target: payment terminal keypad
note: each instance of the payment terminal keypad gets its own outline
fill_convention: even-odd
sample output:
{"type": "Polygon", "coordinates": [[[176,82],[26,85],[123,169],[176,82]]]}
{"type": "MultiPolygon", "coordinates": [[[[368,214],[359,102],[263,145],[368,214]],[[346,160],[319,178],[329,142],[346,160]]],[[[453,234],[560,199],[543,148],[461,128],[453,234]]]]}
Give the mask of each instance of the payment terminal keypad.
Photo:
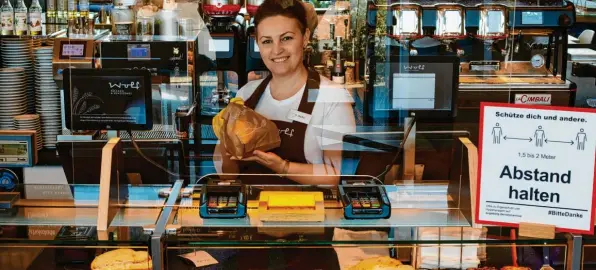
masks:
{"type": "Polygon", "coordinates": [[[374,184],[369,184],[365,183],[360,185],[340,185],[339,190],[344,207],[344,216],[348,219],[363,219],[386,218],[390,216],[391,209],[384,187],[374,184]]]}
{"type": "Polygon", "coordinates": [[[246,197],[243,186],[238,182],[222,184],[221,182],[211,182],[203,187],[201,196],[200,215],[203,218],[240,218],[246,216],[246,197]]]}

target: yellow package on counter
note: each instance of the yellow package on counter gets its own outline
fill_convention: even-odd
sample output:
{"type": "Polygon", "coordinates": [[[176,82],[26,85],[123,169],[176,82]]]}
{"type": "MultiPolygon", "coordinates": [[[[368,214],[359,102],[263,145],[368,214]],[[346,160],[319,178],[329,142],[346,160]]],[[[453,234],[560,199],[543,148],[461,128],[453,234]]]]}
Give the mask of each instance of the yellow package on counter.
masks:
{"type": "Polygon", "coordinates": [[[279,191],[262,191],[259,196],[258,218],[262,221],[289,222],[320,222],[324,221],[325,214],[324,205],[324,198],[322,192],[279,191]]]}

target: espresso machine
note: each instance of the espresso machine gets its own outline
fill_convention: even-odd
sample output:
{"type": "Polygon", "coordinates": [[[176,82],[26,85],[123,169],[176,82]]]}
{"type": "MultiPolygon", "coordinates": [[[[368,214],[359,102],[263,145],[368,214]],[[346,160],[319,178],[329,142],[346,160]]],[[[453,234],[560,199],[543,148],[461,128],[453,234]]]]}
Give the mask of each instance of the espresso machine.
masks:
{"type": "MultiPolygon", "coordinates": [[[[460,59],[459,88],[455,104],[457,109],[454,127],[469,130],[475,135],[478,129],[480,101],[528,104],[574,106],[576,84],[566,79],[567,61],[567,31],[575,22],[575,7],[571,2],[563,0],[540,1],[536,0],[520,1],[434,1],[404,1],[388,5],[377,5],[373,0],[367,3],[367,74],[370,79],[367,85],[367,93],[375,93],[375,88],[389,75],[385,72],[388,60],[397,55],[405,63],[410,55],[427,56],[456,56],[460,59]],[[384,28],[386,32],[383,43],[374,34],[384,28]]],[[[384,120],[384,112],[375,109],[375,101],[372,94],[364,104],[364,116],[367,123],[377,123],[384,120]]]]}
{"type": "Polygon", "coordinates": [[[245,30],[243,19],[238,16],[241,8],[244,4],[243,0],[224,1],[220,0],[208,0],[199,5],[199,12],[204,18],[211,37],[208,43],[208,53],[215,53],[215,59],[206,55],[201,54],[197,55],[197,68],[196,72],[199,76],[198,87],[199,94],[195,97],[198,105],[195,116],[201,128],[194,129],[194,138],[213,140],[217,139],[214,134],[211,125],[211,119],[215,115],[229,103],[230,99],[234,97],[238,89],[246,83],[244,54],[246,45],[245,30]]]}
{"type": "Polygon", "coordinates": [[[126,38],[110,35],[96,42],[96,67],[107,69],[115,68],[146,69],[152,73],[152,94],[154,129],[164,134],[170,134],[172,138],[176,138],[174,134],[175,114],[178,108],[184,107],[188,108],[193,105],[194,90],[197,79],[194,71],[196,67],[197,37],[192,35],[173,39],[166,36],[155,35],[149,39],[139,36],[131,36],[126,38]]]}

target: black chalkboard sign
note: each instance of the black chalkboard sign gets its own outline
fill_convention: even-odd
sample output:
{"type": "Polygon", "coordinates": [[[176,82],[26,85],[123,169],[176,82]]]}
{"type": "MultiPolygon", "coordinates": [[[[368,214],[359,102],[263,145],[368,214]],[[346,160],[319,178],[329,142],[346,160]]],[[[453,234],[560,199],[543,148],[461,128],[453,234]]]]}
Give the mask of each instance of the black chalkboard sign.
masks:
{"type": "Polygon", "coordinates": [[[66,69],[63,74],[64,78],[66,125],[70,130],[151,130],[153,124],[151,111],[151,75],[149,71],[145,70],[105,69],[66,69]]]}

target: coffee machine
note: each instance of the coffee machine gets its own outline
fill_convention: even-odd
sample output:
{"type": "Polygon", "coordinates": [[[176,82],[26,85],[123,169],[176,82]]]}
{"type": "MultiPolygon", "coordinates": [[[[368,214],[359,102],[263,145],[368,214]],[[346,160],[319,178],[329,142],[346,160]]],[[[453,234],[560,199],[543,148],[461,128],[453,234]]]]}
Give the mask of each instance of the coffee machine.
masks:
{"type": "MultiPolygon", "coordinates": [[[[410,55],[429,56],[456,56],[460,59],[459,88],[456,99],[457,115],[455,121],[457,127],[477,132],[479,110],[481,101],[566,106],[573,105],[575,98],[575,84],[566,78],[567,62],[567,31],[575,23],[575,6],[569,1],[562,0],[494,1],[432,1],[417,2],[401,2],[388,5],[378,5],[373,1],[367,2],[367,74],[369,79],[367,86],[367,101],[363,102],[365,123],[377,123],[383,120],[384,112],[376,108],[375,92],[384,91],[380,85],[390,80],[386,72],[389,58],[401,56],[400,61],[407,62],[410,55]],[[380,39],[377,32],[387,31],[380,39]]],[[[377,92],[377,97],[384,97],[377,92]]]]}
{"type": "Polygon", "coordinates": [[[224,1],[220,0],[205,0],[199,7],[201,15],[205,16],[205,20],[210,36],[207,46],[204,50],[215,55],[215,59],[203,54],[197,55],[197,68],[196,72],[199,76],[197,87],[199,94],[195,97],[198,105],[195,116],[201,128],[196,128],[193,135],[197,138],[213,140],[217,139],[213,133],[211,125],[211,119],[215,115],[229,103],[230,99],[234,97],[236,91],[246,83],[244,54],[246,45],[245,30],[243,19],[238,19],[240,10],[244,4],[243,0],[224,1]]]}
{"type": "Polygon", "coordinates": [[[196,61],[197,43],[197,35],[190,35],[174,39],[166,36],[153,36],[149,39],[139,36],[133,36],[123,37],[110,35],[98,41],[96,47],[96,66],[105,69],[114,68],[147,69],[152,73],[152,94],[154,130],[158,130],[164,134],[171,134],[174,139],[175,111],[181,107],[191,107],[193,103],[194,91],[197,79],[194,71],[197,67],[196,61]]]}

